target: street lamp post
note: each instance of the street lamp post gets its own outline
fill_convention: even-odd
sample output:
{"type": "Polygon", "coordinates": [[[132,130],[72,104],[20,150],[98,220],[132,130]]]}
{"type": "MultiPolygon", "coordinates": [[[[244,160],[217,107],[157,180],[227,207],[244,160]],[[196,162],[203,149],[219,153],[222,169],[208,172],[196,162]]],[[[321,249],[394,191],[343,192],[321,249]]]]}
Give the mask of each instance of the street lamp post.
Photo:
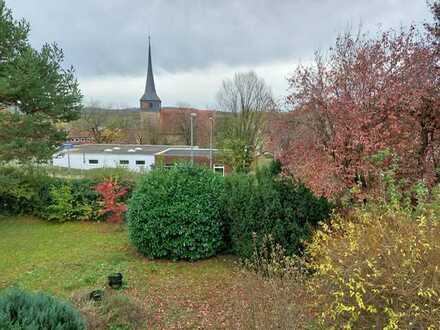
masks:
{"type": "Polygon", "coordinates": [[[194,127],[193,120],[196,116],[196,113],[191,113],[190,122],[191,127],[190,131],[191,135],[191,165],[195,164],[194,163],[194,131],[193,133],[194,127]]]}
{"type": "Polygon", "coordinates": [[[70,152],[70,147],[68,147],[67,150],[68,165],[69,171],[71,167],[70,152]]]}
{"type": "Polygon", "coordinates": [[[210,123],[210,142],[209,140],[210,146],[210,155],[209,153],[210,168],[212,171],[213,167],[213,132],[213,117],[211,116],[209,117],[210,123]]]}

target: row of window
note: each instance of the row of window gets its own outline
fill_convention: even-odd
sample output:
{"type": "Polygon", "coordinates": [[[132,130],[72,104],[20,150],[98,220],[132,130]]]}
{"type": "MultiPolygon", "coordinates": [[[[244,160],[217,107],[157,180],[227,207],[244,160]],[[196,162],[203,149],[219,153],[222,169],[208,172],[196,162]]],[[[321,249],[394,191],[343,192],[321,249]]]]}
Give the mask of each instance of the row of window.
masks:
{"type": "MultiPolygon", "coordinates": [[[[224,166],[222,165],[217,165],[217,164],[213,166],[213,168],[214,172],[223,176],[224,176],[224,166]]],[[[92,165],[96,165],[99,164],[99,160],[95,159],[90,159],[89,158],[88,163],[92,165]]],[[[129,165],[129,160],[119,160],[119,164],[122,165],[129,165]]],[[[135,163],[137,165],[145,165],[145,160],[136,160],[135,163]]],[[[174,167],[173,166],[173,164],[167,164],[163,167],[168,168],[174,167]]]]}
{"type": "MultiPolygon", "coordinates": [[[[99,164],[99,160],[95,159],[89,159],[88,162],[89,164],[94,165],[99,164]]],[[[121,165],[129,165],[129,160],[120,160],[119,163],[121,165]]],[[[135,163],[137,165],[145,165],[145,160],[136,160],[135,163]]]]}

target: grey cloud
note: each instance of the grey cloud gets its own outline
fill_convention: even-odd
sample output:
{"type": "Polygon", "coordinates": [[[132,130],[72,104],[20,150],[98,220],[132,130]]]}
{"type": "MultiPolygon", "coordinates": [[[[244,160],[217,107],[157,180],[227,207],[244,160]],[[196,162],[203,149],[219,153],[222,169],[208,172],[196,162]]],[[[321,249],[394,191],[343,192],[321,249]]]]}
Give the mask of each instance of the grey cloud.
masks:
{"type": "Polygon", "coordinates": [[[163,70],[174,72],[202,69],[218,63],[230,66],[245,65],[249,66],[289,59],[309,59],[317,48],[325,48],[332,43],[337,33],[342,31],[350,24],[356,26],[362,21],[365,30],[375,30],[380,23],[386,28],[430,19],[430,15],[424,0],[250,0],[233,1],[225,0],[153,0],[149,1],[135,0],[126,1],[115,0],[7,0],[7,5],[13,9],[15,17],[24,17],[32,24],[31,40],[36,47],[47,41],[55,41],[65,50],[67,63],[74,65],[81,77],[90,77],[104,75],[139,75],[146,71],[146,37],[148,30],[152,33],[153,60],[156,72],[163,70]]]}

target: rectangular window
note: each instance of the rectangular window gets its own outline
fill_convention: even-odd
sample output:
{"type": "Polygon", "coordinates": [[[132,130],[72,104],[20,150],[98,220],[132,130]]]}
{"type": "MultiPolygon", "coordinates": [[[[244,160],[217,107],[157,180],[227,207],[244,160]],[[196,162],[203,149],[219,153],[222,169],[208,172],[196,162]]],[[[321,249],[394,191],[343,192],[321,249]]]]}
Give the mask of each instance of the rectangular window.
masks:
{"type": "Polygon", "coordinates": [[[119,163],[121,165],[128,165],[129,164],[129,160],[120,160],[119,163]]]}
{"type": "Polygon", "coordinates": [[[136,160],[135,163],[137,165],[145,165],[145,160],[136,160]]]}
{"type": "Polygon", "coordinates": [[[96,159],[89,159],[88,162],[90,164],[97,164],[100,162],[96,159]]]}
{"type": "Polygon", "coordinates": [[[215,164],[213,168],[214,172],[223,176],[224,176],[224,165],[219,165],[215,164]]]}

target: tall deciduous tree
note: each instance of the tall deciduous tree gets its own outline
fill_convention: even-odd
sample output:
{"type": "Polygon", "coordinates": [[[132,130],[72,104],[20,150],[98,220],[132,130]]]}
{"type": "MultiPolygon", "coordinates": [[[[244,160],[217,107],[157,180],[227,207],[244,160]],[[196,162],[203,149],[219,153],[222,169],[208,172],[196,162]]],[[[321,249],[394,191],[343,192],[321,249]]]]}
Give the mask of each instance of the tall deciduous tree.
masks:
{"type": "Polygon", "coordinates": [[[271,90],[262,79],[253,72],[235,74],[234,78],[223,81],[222,87],[217,96],[220,110],[230,113],[232,115],[224,119],[222,125],[218,127],[218,137],[219,145],[224,149],[226,161],[237,171],[248,171],[252,163],[255,159],[256,154],[262,146],[262,132],[264,125],[265,113],[275,110],[275,105],[271,90]]]}
{"type": "Polygon", "coordinates": [[[129,121],[130,117],[124,118],[120,118],[118,115],[112,114],[112,110],[102,108],[97,102],[93,102],[90,106],[84,108],[78,121],[73,122],[71,126],[87,132],[93,138],[94,142],[99,144],[104,143],[113,143],[116,141],[120,141],[124,136],[124,129],[127,124],[126,121],[129,121]]]}
{"type": "Polygon", "coordinates": [[[439,166],[440,128],[440,102],[438,55],[429,37],[412,27],[406,30],[385,32],[377,38],[372,38],[362,35],[353,35],[348,33],[338,38],[335,46],[331,48],[327,57],[317,56],[315,65],[308,67],[301,67],[289,80],[291,88],[290,102],[298,111],[305,112],[307,116],[302,116],[302,129],[307,131],[308,138],[292,139],[284,151],[284,161],[295,172],[307,178],[310,185],[320,192],[328,193],[358,184],[368,187],[375,172],[370,161],[370,157],[387,148],[399,157],[400,176],[412,181],[423,178],[429,185],[436,182],[435,168],[439,166]],[[313,173],[323,173],[331,185],[322,185],[322,176],[313,173]],[[328,187],[329,191],[322,191],[321,187],[328,187]]]}
{"type": "Polygon", "coordinates": [[[62,50],[55,44],[45,44],[39,52],[31,47],[28,38],[30,28],[28,23],[24,20],[17,21],[12,17],[12,13],[6,6],[4,1],[0,0],[0,161],[7,161],[15,160],[22,161],[49,159],[59,144],[63,142],[66,136],[65,132],[61,129],[57,128],[57,124],[75,119],[81,109],[81,101],[82,97],[72,68],[65,69],[62,65],[64,57],[62,50]]]}

